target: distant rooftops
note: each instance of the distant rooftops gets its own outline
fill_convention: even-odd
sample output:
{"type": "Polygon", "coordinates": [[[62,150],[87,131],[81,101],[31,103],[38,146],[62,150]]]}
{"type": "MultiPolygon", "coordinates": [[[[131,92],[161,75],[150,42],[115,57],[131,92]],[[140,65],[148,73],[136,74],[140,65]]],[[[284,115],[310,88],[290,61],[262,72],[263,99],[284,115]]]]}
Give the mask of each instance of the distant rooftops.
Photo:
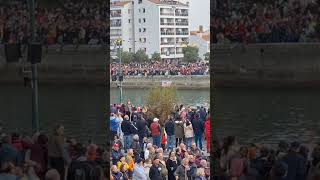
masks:
{"type": "Polygon", "coordinates": [[[116,2],[111,2],[111,6],[124,6],[132,1],[114,1],[116,2]]]}
{"type": "Polygon", "coordinates": [[[171,5],[177,5],[188,6],[189,4],[188,0],[147,0],[149,1],[156,4],[171,5]]]}
{"type": "Polygon", "coordinates": [[[198,36],[204,40],[206,41],[210,41],[210,32],[209,30],[205,31],[203,31],[203,26],[200,25],[199,28],[199,30],[195,31],[191,31],[190,34],[192,36],[198,36]]]}

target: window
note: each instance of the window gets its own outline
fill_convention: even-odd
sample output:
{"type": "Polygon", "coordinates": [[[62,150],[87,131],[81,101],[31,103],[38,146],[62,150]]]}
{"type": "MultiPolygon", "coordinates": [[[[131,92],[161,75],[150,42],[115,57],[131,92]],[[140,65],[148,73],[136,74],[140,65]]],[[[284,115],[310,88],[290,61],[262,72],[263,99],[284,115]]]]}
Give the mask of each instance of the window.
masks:
{"type": "Polygon", "coordinates": [[[143,28],[143,32],[146,32],[146,28],[143,28]]]}
{"type": "Polygon", "coordinates": [[[141,32],[141,28],[139,28],[139,32],[141,32]]]}
{"type": "Polygon", "coordinates": [[[145,53],[147,51],[145,47],[144,49],[145,53]]]}
{"type": "Polygon", "coordinates": [[[139,9],[139,14],[141,11],[141,9],[139,9]]]}
{"type": "Polygon", "coordinates": [[[139,17],[139,23],[141,23],[141,19],[139,17]]]}
{"type": "Polygon", "coordinates": [[[142,0],[138,0],[138,4],[141,4],[142,2],[142,0]]]}
{"type": "Polygon", "coordinates": [[[143,8],[143,13],[145,13],[145,8],[143,8]]]}
{"type": "Polygon", "coordinates": [[[144,42],[146,42],[146,38],[144,38],[144,42]]]}
{"type": "Polygon", "coordinates": [[[144,17],[143,20],[144,24],[146,21],[146,19],[144,17]]]}
{"type": "Polygon", "coordinates": [[[131,9],[128,9],[128,14],[132,13],[131,12],[131,9]]]}
{"type": "Polygon", "coordinates": [[[128,19],[128,23],[131,23],[131,19],[128,19]]]}
{"type": "Polygon", "coordinates": [[[132,48],[129,48],[129,52],[133,51],[132,50],[132,48]]]}
{"type": "Polygon", "coordinates": [[[139,42],[142,42],[142,40],[143,39],[139,38],[139,42]]]}

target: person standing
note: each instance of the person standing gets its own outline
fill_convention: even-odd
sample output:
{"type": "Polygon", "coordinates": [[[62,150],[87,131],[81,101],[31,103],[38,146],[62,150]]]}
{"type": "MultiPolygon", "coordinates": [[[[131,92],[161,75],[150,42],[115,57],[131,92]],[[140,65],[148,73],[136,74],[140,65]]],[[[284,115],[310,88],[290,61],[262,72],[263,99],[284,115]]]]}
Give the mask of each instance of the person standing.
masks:
{"type": "Polygon", "coordinates": [[[183,121],[179,120],[177,120],[176,122],[175,120],[174,132],[176,139],[176,147],[181,143],[184,136],[184,128],[183,121]]]}
{"type": "Polygon", "coordinates": [[[165,124],[165,129],[167,136],[167,149],[168,151],[172,151],[173,150],[175,137],[174,130],[174,122],[172,117],[170,117],[168,121],[165,124]]]}
{"type": "Polygon", "coordinates": [[[160,145],[161,130],[159,122],[158,124],[159,119],[158,118],[154,118],[153,122],[150,126],[151,133],[153,142],[153,145],[156,145],[159,149],[160,145]]]}
{"type": "Polygon", "coordinates": [[[193,128],[191,122],[187,119],[185,123],[184,122],[185,141],[187,143],[185,143],[187,147],[187,149],[191,148],[191,144],[194,136],[194,133],[193,128]]]}
{"type": "Polygon", "coordinates": [[[189,163],[187,158],[184,158],[182,161],[180,166],[178,166],[174,174],[177,180],[188,180],[188,175],[187,177],[188,172],[190,169],[188,163],[189,163]]]}
{"type": "Polygon", "coordinates": [[[145,173],[144,174],[144,169],[143,165],[144,163],[142,158],[138,158],[135,165],[134,164],[134,169],[133,173],[132,180],[147,180],[147,177],[145,173]]]}
{"type": "Polygon", "coordinates": [[[146,138],[147,131],[146,127],[147,125],[145,119],[140,115],[136,123],[136,126],[138,130],[139,142],[139,143],[141,147],[142,150],[143,147],[143,141],[145,136],[146,138]]]}
{"type": "Polygon", "coordinates": [[[111,139],[114,139],[114,136],[117,135],[118,128],[119,124],[119,120],[115,114],[113,113],[111,113],[110,120],[110,127],[111,135],[111,139]]]}
{"type": "Polygon", "coordinates": [[[160,164],[159,157],[156,156],[153,161],[153,165],[151,167],[149,172],[149,176],[151,180],[163,180],[163,177],[161,175],[161,167],[158,165],[160,164]]]}
{"type": "Polygon", "coordinates": [[[176,170],[178,166],[177,158],[174,151],[172,151],[169,153],[169,157],[167,161],[166,160],[166,165],[168,172],[168,180],[176,180],[175,177],[174,173],[176,170]]]}
{"type": "Polygon", "coordinates": [[[50,167],[57,170],[59,173],[61,177],[65,177],[65,162],[67,162],[67,164],[70,164],[70,160],[65,156],[65,151],[64,147],[65,147],[64,127],[61,125],[57,125],[54,129],[53,135],[50,138],[48,144],[48,154],[50,167]]]}
{"type": "Polygon", "coordinates": [[[124,148],[126,152],[129,149],[132,142],[132,129],[131,125],[132,127],[130,120],[129,122],[129,117],[130,116],[126,115],[125,114],[123,122],[121,124],[121,129],[123,133],[124,143],[124,148]]]}
{"type": "Polygon", "coordinates": [[[204,131],[204,125],[203,121],[200,120],[198,115],[196,115],[196,116],[192,123],[195,136],[195,142],[198,148],[199,147],[202,151],[203,149],[202,142],[202,138],[204,131]]]}

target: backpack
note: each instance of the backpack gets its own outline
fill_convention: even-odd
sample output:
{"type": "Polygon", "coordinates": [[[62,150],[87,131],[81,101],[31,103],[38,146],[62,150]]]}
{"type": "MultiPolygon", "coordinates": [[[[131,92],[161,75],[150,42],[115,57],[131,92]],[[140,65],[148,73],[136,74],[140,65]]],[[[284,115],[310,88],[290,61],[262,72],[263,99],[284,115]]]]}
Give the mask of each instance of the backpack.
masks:
{"type": "Polygon", "coordinates": [[[244,175],[244,174],[245,166],[246,168],[245,162],[243,158],[233,158],[230,160],[229,171],[229,175],[232,177],[242,177],[240,176],[244,175]]]}
{"type": "Polygon", "coordinates": [[[90,162],[84,161],[86,162],[73,162],[70,167],[69,169],[68,176],[67,180],[96,180],[100,178],[101,174],[101,170],[98,165],[94,162],[90,162]]]}

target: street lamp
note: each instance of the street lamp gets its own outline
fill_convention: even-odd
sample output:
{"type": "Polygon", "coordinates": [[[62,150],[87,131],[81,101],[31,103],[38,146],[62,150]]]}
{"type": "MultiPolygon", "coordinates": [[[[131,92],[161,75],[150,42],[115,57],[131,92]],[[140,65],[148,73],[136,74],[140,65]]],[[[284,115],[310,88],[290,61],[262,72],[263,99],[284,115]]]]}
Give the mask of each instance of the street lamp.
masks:
{"type": "Polygon", "coordinates": [[[115,45],[117,48],[119,56],[119,70],[118,79],[119,83],[120,97],[120,104],[122,104],[122,103],[123,97],[122,99],[123,94],[122,85],[123,77],[122,68],[121,70],[122,62],[122,53],[121,51],[122,39],[118,38],[120,39],[115,40],[115,45]]]}

